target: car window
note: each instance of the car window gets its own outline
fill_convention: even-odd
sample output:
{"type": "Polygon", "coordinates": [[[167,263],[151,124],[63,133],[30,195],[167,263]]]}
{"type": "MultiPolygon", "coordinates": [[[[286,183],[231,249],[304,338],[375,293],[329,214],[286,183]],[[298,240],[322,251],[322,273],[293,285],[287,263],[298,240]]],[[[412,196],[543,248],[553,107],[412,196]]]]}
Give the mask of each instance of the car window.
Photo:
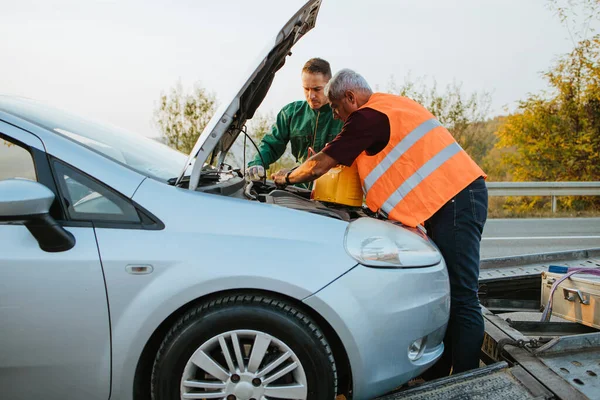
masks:
{"type": "Polygon", "coordinates": [[[24,178],[33,180],[37,180],[33,158],[30,152],[17,144],[0,138],[0,180],[3,180],[15,178],[24,178]]]}
{"type": "Polygon", "coordinates": [[[168,147],[162,143],[139,134],[135,134],[113,126],[88,120],[29,99],[0,96],[0,109],[40,126],[50,131],[74,141],[87,148],[126,166],[142,174],[164,181],[179,176],[186,164],[187,155],[168,147]]]}
{"type": "Polygon", "coordinates": [[[53,165],[57,175],[63,198],[69,216],[72,220],[89,221],[132,222],[140,222],[140,218],[134,206],[126,199],[112,190],[97,182],[88,176],[61,162],[55,161],[53,165]]]}

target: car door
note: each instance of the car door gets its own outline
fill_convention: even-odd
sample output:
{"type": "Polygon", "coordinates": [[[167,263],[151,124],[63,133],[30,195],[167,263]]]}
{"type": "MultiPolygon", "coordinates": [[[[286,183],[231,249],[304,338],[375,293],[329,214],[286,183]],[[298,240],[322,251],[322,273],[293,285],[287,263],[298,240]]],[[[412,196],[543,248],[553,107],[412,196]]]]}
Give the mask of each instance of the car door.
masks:
{"type": "MultiPolygon", "coordinates": [[[[69,250],[55,253],[43,251],[37,241],[22,223],[3,222],[0,215],[0,397],[13,400],[28,399],[108,399],[110,394],[111,348],[107,294],[93,224],[84,222],[65,222],[65,211],[56,199],[49,212],[75,237],[75,246],[69,250]]],[[[45,185],[59,197],[42,141],[32,134],[0,121],[0,179],[26,178],[36,180],[45,185]]]]}

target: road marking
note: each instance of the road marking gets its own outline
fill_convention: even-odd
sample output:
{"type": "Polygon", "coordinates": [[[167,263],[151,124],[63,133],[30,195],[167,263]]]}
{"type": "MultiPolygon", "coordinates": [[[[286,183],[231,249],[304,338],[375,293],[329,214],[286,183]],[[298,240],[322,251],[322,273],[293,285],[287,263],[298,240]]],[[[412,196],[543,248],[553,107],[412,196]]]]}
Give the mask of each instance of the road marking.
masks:
{"type": "Polygon", "coordinates": [[[550,239],[554,240],[577,239],[600,239],[600,236],[539,236],[537,237],[531,236],[527,237],[483,237],[482,240],[546,240],[550,239]]]}

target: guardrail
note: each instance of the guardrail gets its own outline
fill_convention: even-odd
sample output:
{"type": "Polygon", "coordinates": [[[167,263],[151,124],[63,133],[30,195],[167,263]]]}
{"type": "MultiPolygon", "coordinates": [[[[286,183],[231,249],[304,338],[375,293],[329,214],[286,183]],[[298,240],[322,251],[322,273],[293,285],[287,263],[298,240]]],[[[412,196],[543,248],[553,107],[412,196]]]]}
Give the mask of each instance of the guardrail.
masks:
{"type": "Polygon", "coordinates": [[[552,212],[556,212],[557,205],[556,196],[563,196],[600,195],[600,182],[592,182],[487,182],[488,192],[489,196],[552,196],[552,212]]]}

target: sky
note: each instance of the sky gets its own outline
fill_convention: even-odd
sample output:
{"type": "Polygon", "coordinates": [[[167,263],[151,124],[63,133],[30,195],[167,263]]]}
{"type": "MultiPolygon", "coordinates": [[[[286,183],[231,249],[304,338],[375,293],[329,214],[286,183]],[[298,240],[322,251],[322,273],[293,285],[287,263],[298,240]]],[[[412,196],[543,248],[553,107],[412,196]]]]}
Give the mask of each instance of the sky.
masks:
{"type": "MultiPolygon", "coordinates": [[[[179,81],[188,89],[197,84],[212,92],[220,99],[233,90],[257,56],[283,25],[305,1],[298,0],[0,0],[0,93],[25,96],[151,137],[160,136],[152,117],[159,98],[179,81]]],[[[287,103],[303,98],[300,77],[301,66],[311,57],[322,57],[330,62],[333,70],[351,68],[364,75],[374,89],[385,90],[392,79],[401,83],[406,76],[434,79],[441,88],[453,82],[461,82],[465,93],[486,91],[492,94],[491,116],[514,110],[517,101],[547,88],[542,75],[560,55],[570,51],[573,45],[566,29],[548,8],[546,0],[323,0],[316,27],[296,44],[259,109],[260,113],[275,113],[287,103]]]]}

